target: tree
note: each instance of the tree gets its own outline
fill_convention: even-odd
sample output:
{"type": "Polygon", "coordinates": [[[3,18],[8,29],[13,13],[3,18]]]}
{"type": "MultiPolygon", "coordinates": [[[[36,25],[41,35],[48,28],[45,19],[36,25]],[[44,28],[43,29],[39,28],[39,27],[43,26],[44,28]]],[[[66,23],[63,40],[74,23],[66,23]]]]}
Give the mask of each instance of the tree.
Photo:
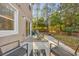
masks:
{"type": "Polygon", "coordinates": [[[63,21],[62,19],[64,26],[65,24],[63,31],[68,32],[66,33],[70,34],[74,32],[78,32],[76,30],[78,29],[79,25],[78,24],[79,22],[77,17],[79,17],[78,13],[79,15],[79,4],[75,4],[71,3],[72,4],[69,3],[67,4],[61,4],[61,16],[63,17],[63,21]]]}
{"type": "Polygon", "coordinates": [[[55,31],[60,31],[60,26],[61,22],[60,18],[60,14],[57,10],[56,12],[53,12],[50,17],[50,22],[51,20],[50,24],[51,28],[53,25],[53,30],[55,26],[55,31]]]}

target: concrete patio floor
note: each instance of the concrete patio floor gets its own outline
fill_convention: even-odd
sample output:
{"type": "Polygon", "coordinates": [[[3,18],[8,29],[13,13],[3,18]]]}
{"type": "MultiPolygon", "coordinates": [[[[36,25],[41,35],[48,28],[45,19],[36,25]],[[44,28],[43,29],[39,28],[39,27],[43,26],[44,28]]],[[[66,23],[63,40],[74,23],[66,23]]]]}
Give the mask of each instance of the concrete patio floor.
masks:
{"type": "MultiPolygon", "coordinates": [[[[72,54],[70,55],[74,55],[74,53],[75,51],[68,46],[64,44],[61,42],[59,42],[59,46],[57,43],[58,42],[54,37],[47,35],[43,36],[46,37],[44,39],[46,40],[40,41],[42,40],[38,40],[36,41],[34,37],[27,37],[25,42],[24,40],[24,43],[21,43],[21,47],[25,48],[23,50],[25,49],[25,53],[24,56],[27,56],[26,50],[27,48],[26,44],[28,44],[28,56],[32,56],[30,55],[33,49],[33,57],[34,55],[35,57],[34,53],[35,54],[34,50],[36,50],[36,49],[40,51],[41,49],[44,49],[46,53],[46,56],[49,56],[50,54],[50,43],[52,43],[52,48],[55,48],[57,46],[57,44],[59,48],[53,50],[55,50],[58,51],[56,52],[60,51],[59,54],[60,53],[62,52],[63,53],[65,54],[63,55],[62,53],[62,57],[63,56],[71,56],[66,54],[67,52],[70,53],[72,54]],[[64,49],[63,51],[62,51],[61,50],[60,52],[61,49],[61,48],[64,49]],[[25,46],[24,47],[24,45],[25,45],[25,46]]],[[[51,56],[55,56],[55,53],[52,53],[51,56]]],[[[41,52],[40,52],[40,56],[42,56],[41,52]]],[[[13,53],[11,54],[12,53],[8,54],[8,55],[12,54],[11,55],[13,54],[14,55],[13,53]]],[[[16,53],[19,51],[16,51],[15,56],[16,54],[16,53]]],[[[21,52],[20,50],[19,52],[21,52]]],[[[16,49],[15,48],[15,50],[16,50],[16,49]]]]}
{"type": "MultiPolygon", "coordinates": [[[[29,46],[29,50],[28,48],[30,54],[31,49],[45,49],[46,51],[46,55],[49,55],[50,51],[50,43],[54,44],[52,46],[53,48],[57,46],[57,43],[55,42],[58,42],[54,37],[47,35],[45,35],[45,40],[41,41],[41,40],[36,41],[34,37],[28,37],[25,43],[27,42],[29,46]]],[[[73,56],[75,51],[68,46],[66,45],[61,42],[58,43],[60,44],[58,45],[66,51],[70,53],[71,53],[71,56],[72,54],[73,56]]],[[[52,54],[53,56],[55,55],[53,54],[52,54]]]]}

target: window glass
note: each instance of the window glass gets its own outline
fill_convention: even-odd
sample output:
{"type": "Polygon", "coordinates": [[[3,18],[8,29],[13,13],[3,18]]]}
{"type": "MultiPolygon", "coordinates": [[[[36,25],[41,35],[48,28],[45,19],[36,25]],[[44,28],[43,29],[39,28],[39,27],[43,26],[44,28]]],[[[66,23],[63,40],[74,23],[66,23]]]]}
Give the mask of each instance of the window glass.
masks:
{"type": "Polygon", "coordinates": [[[15,11],[13,7],[8,4],[0,4],[0,30],[14,30],[14,13],[15,11]]]}

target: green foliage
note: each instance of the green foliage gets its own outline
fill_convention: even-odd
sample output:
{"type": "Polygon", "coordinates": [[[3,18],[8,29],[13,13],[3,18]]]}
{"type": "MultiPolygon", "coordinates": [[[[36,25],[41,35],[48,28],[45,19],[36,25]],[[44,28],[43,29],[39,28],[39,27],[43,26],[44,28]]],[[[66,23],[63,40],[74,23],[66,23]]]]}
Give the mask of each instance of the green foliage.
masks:
{"type": "Polygon", "coordinates": [[[37,22],[36,18],[32,19],[35,20],[33,22],[33,26],[32,24],[33,28],[33,29],[44,30],[46,29],[45,21],[43,17],[40,17],[37,22]],[[37,25],[35,24],[38,23],[37,25]]]}
{"type": "Polygon", "coordinates": [[[54,25],[60,24],[61,20],[60,21],[60,16],[58,12],[53,12],[55,13],[51,14],[50,18],[49,18],[51,22],[50,25],[52,26],[56,26],[54,25]]]}
{"type": "Polygon", "coordinates": [[[51,24],[49,25],[54,26],[60,25],[59,29],[60,27],[60,31],[62,31],[70,33],[75,32],[79,32],[79,4],[60,4],[60,8],[61,7],[59,11],[61,12],[59,14],[58,10],[54,12],[50,15],[51,24]],[[62,18],[63,18],[63,19],[62,20],[62,18]]]}
{"type": "MultiPolygon", "coordinates": [[[[49,18],[48,18],[48,21],[50,21],[50,25],[49,26],[53,27],[53,30],[55,28],[55,29],[58,29],[58,30],[55,31],[59,31],[59,29],[60,29],[60,33],[62,30],[63,32],[73,33],[73,32],[79,32],[79,4],[67,3],[67,4],[63,4],[63,3],[60,4],[57,10],[56,8],[54,8],[54,10],[49,12],[51,12],[51,15],[50,16],[48,16],[49,18]],[[58,29],[58,28],[60,28],[58,29]]],[[[44,6],[41,12],[42,12],[42,16],[40,17],[37,16],[37,18],[35,18],[35,20],[33,21],[33,25],[34,27],[33,28],[37,27],[37,29],[41,28],[41,30],[44,29],[46,26],[45,22],[47,17],[45,17],[47,15],[47,9],[46,6],[44,6]]],[[[48,7],[48,8],[53,9],[52,7],[55,7],[55,5],[52,5],[52,7],[48,7]]],[[[41,10],[37,8],[37,11],[38,13],[40,12],[38,10],[41,10]]]]}
{"type": "Polygon", "coordinates": [[[43,17],[42,17],[38,19],[38,27],[45,27],[45,22],[43,17]]]}

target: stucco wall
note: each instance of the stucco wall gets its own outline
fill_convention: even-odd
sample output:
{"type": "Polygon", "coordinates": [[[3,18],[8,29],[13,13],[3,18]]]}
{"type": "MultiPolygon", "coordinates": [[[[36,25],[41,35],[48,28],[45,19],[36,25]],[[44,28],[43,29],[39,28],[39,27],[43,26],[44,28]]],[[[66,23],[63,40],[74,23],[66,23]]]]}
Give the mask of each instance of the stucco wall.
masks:
{"type": "MultiPolygon", "coordinates": [[[[0,46],[8,43],[11,42],[15,41],[20,40],[21,43],[24,39],[25,41],[26,33],[26,20],[23,19],[23,15],[24,16],[21,11],[20,9],[20,11],[18,10],[19,11],[18,24],[18,34],[8,36],[2,37],[0,37],[0,46]]],[[[26,14],[28,15],[24,15],[26,16],[30,19],[31,18],[27,16],[31,16],[31,14],[26,14]]],[[[28,7],[26,10],[27,13],[28,9],[28,7]]],[[[12,47],[14,47],[13,44],[12,47]]],[[[28,13],[30,13],[29,11],[28,13]]],[[[11,48],[10,46],[9,48],[11,48]]],[[[16,7],[16,6],[15,5],[15,7],[16,7]]]]}

